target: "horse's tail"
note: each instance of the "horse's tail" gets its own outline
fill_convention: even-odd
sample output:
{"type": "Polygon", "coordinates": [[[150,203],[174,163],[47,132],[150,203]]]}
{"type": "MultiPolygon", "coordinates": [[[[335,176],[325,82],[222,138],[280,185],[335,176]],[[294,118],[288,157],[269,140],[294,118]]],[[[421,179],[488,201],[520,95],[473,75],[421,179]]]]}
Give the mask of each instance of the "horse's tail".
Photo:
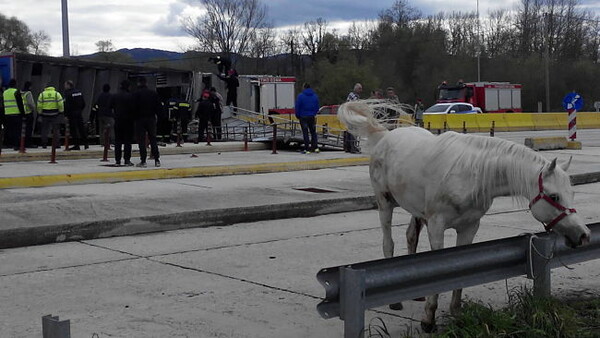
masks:
{"type": "Polygon", "coordinates": [[[388,131],[386,127],[375,117],[373,106],[363,101],[351,101],[343,104],[338,108],[337,117],[348,129],[351,133],[362,136],[367,137],[371,146],[374,146],[388,131]]]}

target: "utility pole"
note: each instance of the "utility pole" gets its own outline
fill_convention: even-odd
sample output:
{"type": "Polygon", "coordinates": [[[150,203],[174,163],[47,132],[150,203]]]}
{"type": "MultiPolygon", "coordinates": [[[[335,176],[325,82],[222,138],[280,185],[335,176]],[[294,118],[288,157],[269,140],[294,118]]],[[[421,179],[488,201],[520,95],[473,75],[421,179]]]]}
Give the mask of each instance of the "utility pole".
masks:
{"type": "Polygon", "coordinates": [[[550,34],[550,18],[549,14],[545,13],[544,16],[544,22],[546,26],[545,33],[545,62],[545,85],[546,107],[546,112],[550,112],[550,81],[549,68],[550,58],[549,54],[550,34]]]}
{"type": "Polygon", "coordinates": [[[480,60],[481,50],[481,40],[480,25],[479,4],[479,0],[477,0],[477,81],[481,83],[481,64],[480,60]]]}
{"type": "Polygon", "coordinates": [[[68,16],[68,11],[67,0],[61,0],[62,4],[62,29],[63,51],[63,57],[70,57],[69,40],[68,16]]]}

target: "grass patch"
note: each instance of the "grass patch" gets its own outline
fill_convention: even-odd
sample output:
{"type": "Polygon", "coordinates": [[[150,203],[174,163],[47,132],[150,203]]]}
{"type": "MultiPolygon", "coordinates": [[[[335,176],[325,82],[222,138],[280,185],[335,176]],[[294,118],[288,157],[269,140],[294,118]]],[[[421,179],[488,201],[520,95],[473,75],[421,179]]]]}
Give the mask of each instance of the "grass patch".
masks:
{"type": "Polygon", "coordinates": [[[474,302],[466,302],[463,306],[461,313],[455,317],[450,317],[449,321],[442,327],[440,332],[433,336],[447,338],[496,337],[600,337],[600,299],[580,300],[561,300],[554,298],[535,298],[529,289],[520,289],[512,292],[509,296],[509,305],[502,309],[493,309],[489,306],[474,302]]]}

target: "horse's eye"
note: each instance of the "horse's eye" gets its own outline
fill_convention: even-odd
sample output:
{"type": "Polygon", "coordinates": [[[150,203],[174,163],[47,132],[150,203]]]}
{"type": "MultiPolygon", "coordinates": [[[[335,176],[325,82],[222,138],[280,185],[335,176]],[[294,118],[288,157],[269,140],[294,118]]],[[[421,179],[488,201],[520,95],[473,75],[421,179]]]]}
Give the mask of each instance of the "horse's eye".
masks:
{"type": "Polygon", "coordinates": [[[549,197],[551,199],[555,202],[558,202],[560,198],[559,197],[557,194],[550,194],[549,197]]]}

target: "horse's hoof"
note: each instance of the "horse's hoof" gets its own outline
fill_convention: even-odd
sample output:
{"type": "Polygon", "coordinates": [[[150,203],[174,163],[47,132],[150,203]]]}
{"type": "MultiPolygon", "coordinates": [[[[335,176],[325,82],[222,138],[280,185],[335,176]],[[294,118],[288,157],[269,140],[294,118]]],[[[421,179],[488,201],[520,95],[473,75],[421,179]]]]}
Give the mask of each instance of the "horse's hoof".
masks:
{"type": "Polygon", "coordinates": [[[427,333],[431,333],[435,331],[436,330],[436,326],[435,323],[427,323],[422,321],[421,323],[421,327],[423,331],[427,333]]]}
{"type": "Polygon", "coordinates": [[[393,303],[395,304],[390,304],[389,307],[391,310],[395,310],[398,311],[403,309],[403,307],[402,303],[393,303]]]}
{"type": "Polygon", "coordinates": [[[415,301],[422,302],[426,300],[426,298],[424,297],[421,297],[413,299],[415,301]]]}

